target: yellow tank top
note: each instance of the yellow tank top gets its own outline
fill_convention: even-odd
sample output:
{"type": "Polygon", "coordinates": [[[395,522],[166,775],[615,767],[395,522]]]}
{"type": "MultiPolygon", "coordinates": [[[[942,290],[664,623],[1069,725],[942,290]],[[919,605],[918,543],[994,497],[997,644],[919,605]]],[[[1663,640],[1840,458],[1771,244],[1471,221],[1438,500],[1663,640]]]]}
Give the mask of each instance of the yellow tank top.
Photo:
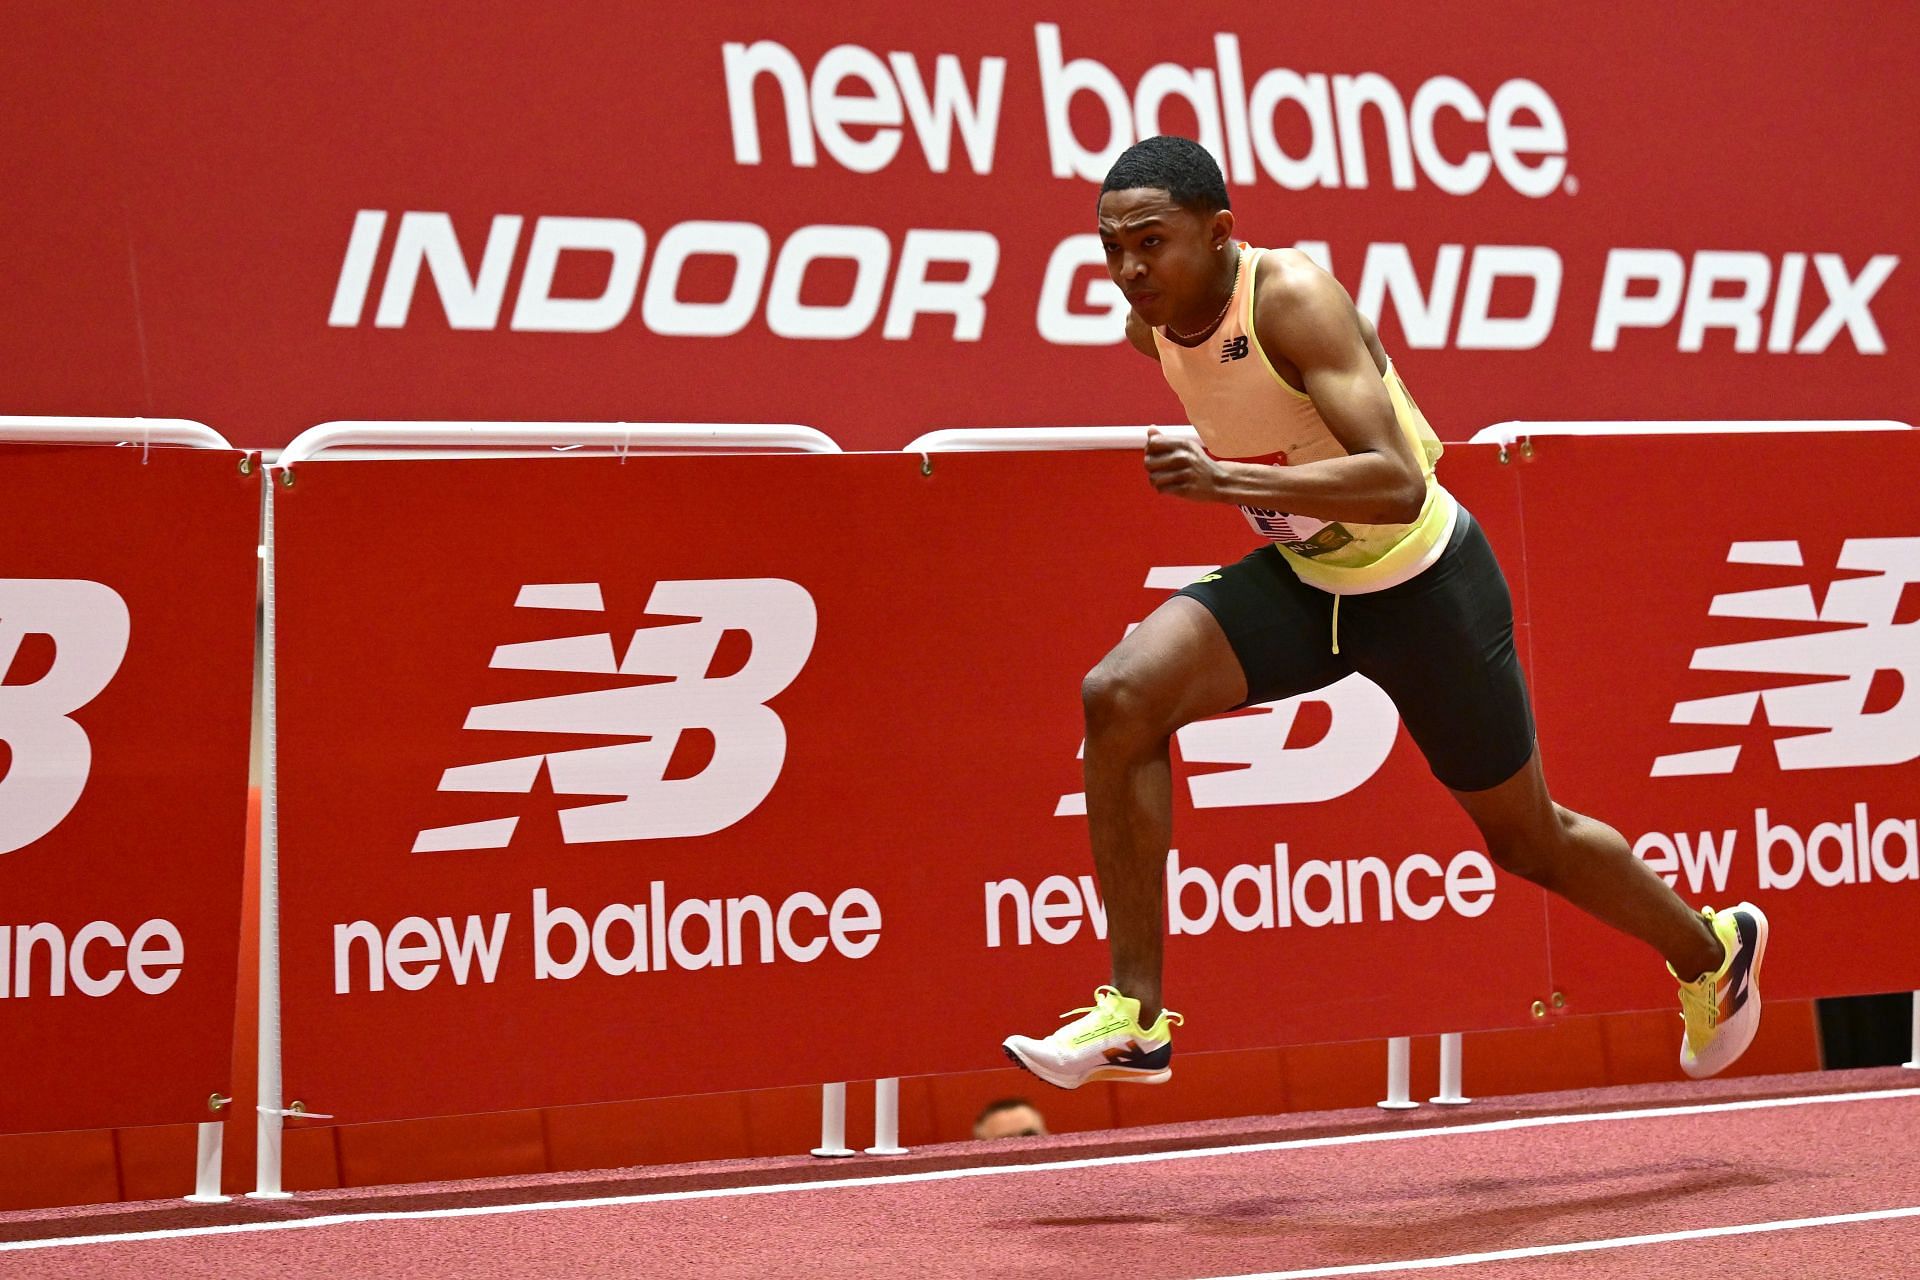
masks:
{"type": "MultiPolygon", "coordinates": [[[[1292,465],[1347,455],[1346,451],[1321,418],[1311,398],[1284,382],[1259,344],[1254,321],[1256,270],[1265,251],[1242,245],[1239,273],[1223,322],[1204,344],[1188,348],[1153,330],[1161,366],[1209,453],[1222,460],[1292,465]]],[[[1302,582],[1340,595],[1378,591],[1412,579],[1440,556],[1451,534],[1459,506],[1437,480],[1434,468],[1444,448],[1390,364],[1383,377],[1398,422],[1421,462],[1428,492],[1419,519],[1407,524],[1377,525],[1323,521],[1293,513],[1243,506],[1242,510],[1256,532],[1271,540],[1302,582]]]]}

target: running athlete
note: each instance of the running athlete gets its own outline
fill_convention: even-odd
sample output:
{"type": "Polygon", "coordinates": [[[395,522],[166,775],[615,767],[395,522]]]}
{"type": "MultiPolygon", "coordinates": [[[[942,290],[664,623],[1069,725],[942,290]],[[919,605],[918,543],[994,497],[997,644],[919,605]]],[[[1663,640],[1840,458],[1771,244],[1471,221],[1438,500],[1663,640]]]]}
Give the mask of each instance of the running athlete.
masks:
{"type": "Polygon", "coordinates": [[[1716,1074],[1751,1043],[1761,1011],[1758,978],[1769,926],[1752,904],[1696,913],[1605,824],[1555,805],[1545,787],[1526,686],[1514,651],[1512,601],[1483,531],[1433,474],[1442,449],[1368,322],[1333,276],[1296,250],[1260,250],[1237,241],[1224,180],[1212,156],[1192,140],[1150,137],[1121,155],[1104,181],[1097,214],[1109,273],[1131,304],[1126,336],[1139,353],[1158,361],[1205,445],[1149,432],[1144,465],[1156,490],[1194,501],[1236,504],[1269,544],[1172,596],[1106,656],[1085,679],[1085,787],[1092,851],[1109,921],[1112,984],[1047,1037],[1009,1036],[1003,1048],[1018,1065],[1063,1089],[1106,1078],[1157,1084],[1171,1077],[1171,1027],[1182,1020],[1162,1005],[1164,874],[1171,838],[1170,736],[1184,725],[1234,709],[1308,693],[1359,671],[1390,695],[1433,772],[1479,827],[1493,861],[1656,949],[1678,981],[1685,1027],[1679,1064],[1690,1077],[1716,1074]]]}

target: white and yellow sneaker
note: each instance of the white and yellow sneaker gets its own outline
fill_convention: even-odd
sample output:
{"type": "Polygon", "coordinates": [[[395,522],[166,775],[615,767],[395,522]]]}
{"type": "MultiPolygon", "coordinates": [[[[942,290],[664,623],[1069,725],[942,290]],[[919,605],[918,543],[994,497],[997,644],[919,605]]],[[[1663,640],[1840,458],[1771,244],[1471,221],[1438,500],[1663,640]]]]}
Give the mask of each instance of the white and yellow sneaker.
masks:
{"type": "Polygon", "coordinates": [[[1762,1008],[1758,980],[1768,936],[1768,923],[1763,911],[1744,901],[1719,913],[1708,907],[1702,913],[1724,945],[1725,957],[1719,969],[1679,986],[1685,1031],[1680,1050],[1680,1067],[1692,1078],[1711,1077],[1729,1066],[1748,1048],[1757,1030],[1762,1008]]]}
{"type": "Polygon", "coordinates": [[[1151,1084],[1163,1083],[1171,1077],[1171,1026],[1182,1023],[1181,1015],[1164,1009],[1150,1030],[1139,1025],[1139,1002],[1106,985],[1096,989],[1094,1005],[1061,1015],[1074,1020],[1042,1039],[1011,1035],[1003,1043],[1004,1052],[1016,1064],[1057,1088],[1073,1089],[1091,1081],[1120,1080],[1151,1084]]]}

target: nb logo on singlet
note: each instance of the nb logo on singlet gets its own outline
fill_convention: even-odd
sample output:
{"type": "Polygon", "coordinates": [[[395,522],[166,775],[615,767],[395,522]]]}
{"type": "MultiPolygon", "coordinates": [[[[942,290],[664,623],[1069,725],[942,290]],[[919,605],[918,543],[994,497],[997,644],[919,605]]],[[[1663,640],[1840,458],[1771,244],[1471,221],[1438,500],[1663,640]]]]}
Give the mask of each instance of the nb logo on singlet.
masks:
{"type": "Polygon", "coordinates": [[[1250,349],[1248,336],[1241,335],[1224,340],[1220,357],[1220,362],[1225,363],[1246,358],[1250,349]]]}

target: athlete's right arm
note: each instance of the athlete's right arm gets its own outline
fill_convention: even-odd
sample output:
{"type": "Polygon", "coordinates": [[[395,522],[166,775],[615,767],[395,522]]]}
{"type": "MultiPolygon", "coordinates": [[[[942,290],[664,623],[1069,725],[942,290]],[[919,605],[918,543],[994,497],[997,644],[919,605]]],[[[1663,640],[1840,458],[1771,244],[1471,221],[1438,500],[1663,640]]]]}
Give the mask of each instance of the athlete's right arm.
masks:
{"type": "Polygon", "coordinates": [[[1137,313],[1129,310],[1126,320],[1126,335],[1129,342],[1140,353],[1159,362],[1159,355],[1150,326],[1140,319],[1137,313]]]}

